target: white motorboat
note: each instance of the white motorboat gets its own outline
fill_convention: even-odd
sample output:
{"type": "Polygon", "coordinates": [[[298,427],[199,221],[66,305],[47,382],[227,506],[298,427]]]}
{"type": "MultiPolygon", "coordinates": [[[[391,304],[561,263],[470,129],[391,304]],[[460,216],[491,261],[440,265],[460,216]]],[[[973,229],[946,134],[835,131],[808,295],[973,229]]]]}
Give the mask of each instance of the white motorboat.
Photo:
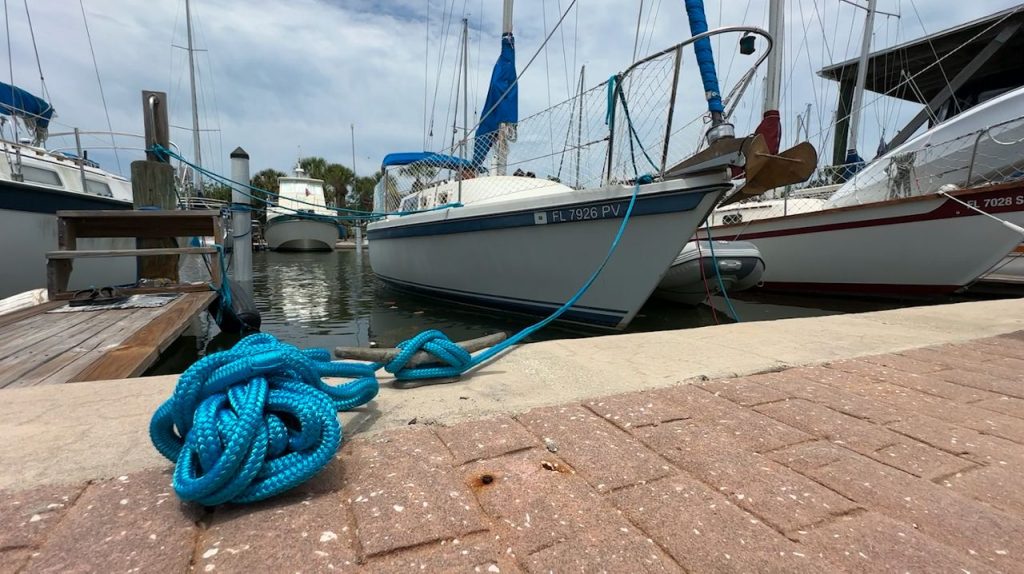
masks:
{"type": "MultiPolygon", "coordinates": [[[[53,109],[50,104],[16,87],[0,83],[0,114],[10,115],[14,122],[21,120],[33,135],[33,144],[0,140],[0,150],[5,160],[0,162],[0,241],[5,247],[0,252],[0,298],[46,286],[46,252],[57,249],[57,210],[106,210],[133,209],[131,183],[119,176],[105,171],[81,155],[47,151],[43,146],[53,109]]],[[[75,261],[69,287],[72,289],[135,282],[136,261],[125,258],[109,259],[86,259],[75,261]]],[[[134,241],[123,239],[79,239],[78,249],[122,249],[134,247],[134,241]]]]}
{"type": "Polygon", "coordinates": [[[720,293],[723,287],[727,293],[739,292],[753,287],[759,283],[765,270],[765,263],[755,244],[744,241],[690,241],[674,260],[655,290],[655,296],[689,305],[697,305],[705,301],[709,295],[720,293]]]}
{"type": "Polygon", "coordinates": [[[264,231],[264,237],[269,249],[277,251],[332,251],[339,237],[336,214],[326,206],[323,181],[307,177],[301,167],[295,167],[294,176],[279,178],[279,195],[277,203],[267,207],[268,218],[264,231]]]}

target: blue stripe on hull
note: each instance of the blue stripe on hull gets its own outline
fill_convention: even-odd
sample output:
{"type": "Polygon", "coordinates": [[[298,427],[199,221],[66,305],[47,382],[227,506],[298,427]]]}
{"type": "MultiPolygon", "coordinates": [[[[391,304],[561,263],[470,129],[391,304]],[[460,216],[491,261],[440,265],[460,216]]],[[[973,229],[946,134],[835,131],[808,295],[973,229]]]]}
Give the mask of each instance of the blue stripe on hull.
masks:
{"type": "Polygon", "coordinates": [[[6,181],[0,181],[0,209],[5,210],[47,214],[55,214],[60,210],[109,210],[122,209],[129,210],[133,208],[131,203],[98,196],[64,191],[6,181]]]}
{"type": "MultiPolygon", "coordinates": [[[[490,309],[500,309],[532,315],[546,316],[562,305],[557,303],[504,297],[497,297],[469,291],[444,289],[395,279],[377,274],[379,278],[390,286],[429,296],[441,298],[490,309]]],[[[560,320],[613,328],[619,326],[627,311],[574,306],[561,316],[560,320]]]]}
{"type": "MultiPolygon", "coordinates": [[[[584,202],[559,206],[526,210],[515,212],[452,219],[378,229],[368,231],[368,240],[375,240],[463,233],[498,229],[592,221],[598,219],[622,218],[630,198],[618,199],[584,202]]],[[[633,212],[633,217],[694,210],[707,194],[720,192],[722,187],[706,187],[702,188],[679,190],[638,197],[633,212]]]]}

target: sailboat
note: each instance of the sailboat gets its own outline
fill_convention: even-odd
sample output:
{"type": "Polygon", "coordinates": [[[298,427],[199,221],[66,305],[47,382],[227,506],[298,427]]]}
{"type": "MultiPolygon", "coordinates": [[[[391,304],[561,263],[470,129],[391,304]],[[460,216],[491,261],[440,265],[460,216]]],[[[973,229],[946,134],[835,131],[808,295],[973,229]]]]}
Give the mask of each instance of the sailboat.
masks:
{"type": "MultiPolygon", "coordinates": [[[[14,85],[0,82],[0,151],[4,159],[0,163],[0,243],[5,246],[0,253],[0,299],[30,290],[43,288],[46,284],[46,252],[56,249],[58,232],[56,213],[61,210],[110,210],[133,209],[132,185],[124,178],[104,170],[82,149],[79,129],[64,133],[50,133],[49,129],[56,110],[48,101],[14,85]],[[48,137],[74,136],[77,142],[73,152],[47,150],[48,137]]],[[[135,262],[125,259],[75,261],[70,285],[73,289],[135,280],[135,262]]],[[[81,239],[79,249],[111,249],[133,247],[122,239],[81,239]]]]}
{"type": "Polygon", "coordinates": [[[1015,36],[1024,18],[1024,7],[1020,6],[898,47],[905,59],[910,52],[942,57],[956,52],[958,60],[944,65],[962,72],[929,88],[924,77],[917,87],[930,89],[919,122],[932,119],[932,126],[919,135],[911,136],[921,123],[910,124],[883,155],[865,166],[858,159],[856,136],[866,76],[874,63],[869,57],[875,0],[868,1],[862,54],[857,62],[841,66],[858,72],[852,98],[847,165],[854,174],[815,210],[766,218],[752,210],[736,211],[731,219],[699,237],[754,242],[766,260],[764,288],[815,293],[868,294],[899,297],[940,295],[958,291],[988,272],[1022,241],[1024,218],[1024,88],[1020,86],[1020,59],[993,58],[1015,36]],[[972,50],[958,50],[964,42],[976,42],[972,50]]]}
{"type": "MultiPolygon", "coordinates": [[[[715,78],[709,36],[721,31],[707,32],[701,2],[687,2],[692,38],[636,63],[615,78],[524,121],[519,121],[511,0],[505,0],[501,53],[494,69],[470,159],[466,139],[459,145],[464,156],[428,152],[391,154],[382,163],[383,175],[375,191],[375,211],[399,212],[368,224],[371,266],[379,278],[393,286],[472,305],[540,315],[548,314],[568,301],[605,258],[629,208],[633,214],[611,258],[584,295],[560,319],[570,322],[620,329],[629,324],[700,223],[723,197],[734,190],[729,168],[742,162],[743,141],[731,145],[731,126],[724,123],[717,81],[704,85],[712,122],[707,137],[719,154],[710,160],[666,169],[667,138],[660,167],[637,139],[631,118],[643,111],[626,107],[626,92],[644,84],[643,65],[657,58],[675,58],[675,80],[660,93],[675,95],[682,47],[695,43],[704,79],[715,78]],[[559,181],[566,176],[532,177],[529,171],[507,175],[511,140],[525,141],[524,130],[531,125],[551,125],[552,117],[583,117],[584,101],[603,103],[610,100],[612,105],[599,110],[606,135],[591,144],[574,146],[577,173],[581,167],[580,153],[600,150],[592,178],[576,174],[577,186],[559,181]],[[650,178],[627,168],[645,160],[658,169],[650,178]],[[692,6],[699,5],[700,17],[694,25],[692,6]],[[491,171],[484,167],[485,159],[493,152],[491,171]],[[415,179],[409,187],[401,187],[400,178],[415,179]]],[[[582,142],[582,119],[574,139],[582,142]]],[[[767,35],[760,29],[733,27],[742,30],[767,35]]]]}

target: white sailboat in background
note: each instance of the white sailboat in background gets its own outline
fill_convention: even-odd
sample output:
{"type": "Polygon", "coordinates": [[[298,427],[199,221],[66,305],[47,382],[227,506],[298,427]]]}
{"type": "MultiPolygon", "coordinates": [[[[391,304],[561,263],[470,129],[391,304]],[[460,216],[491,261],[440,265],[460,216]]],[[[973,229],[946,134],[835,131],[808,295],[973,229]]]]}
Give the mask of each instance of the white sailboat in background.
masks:
{"type": "MultiPolygon", "coordinates": [[[[104,170],[96,162],[89,160],[81,144],[81,130],[75,128],[65,133],[50,133],[49,129],[55,115],[54,107],[47,101],[11,84],[0,83],[0,172],[0,244],[6,246],[0,253],[0,299],[30,290],[43,288],[46,284],[46,252],[57,248],[57,210],[133,209],[131,182],[122,177],[104,170]],[[75,137],[74,153],[48,150],[46,144],[48,137],[75,137]]],[[[71,289],[135,281],[135,262],[127,259],[76,260],[70,284],[71,289]]],[[[132,247],[134,243],[124,239],[81,239],[79,249],[112,249],[132,247]]]]}
{"type": "MultiPolygon", "coordinates": [[[[683,47],[698,41],[696,37],[636,63],[615,78],[610,90],[606,82],[524,120],[518,118],[511,0],[505,0],[501,56],[497,62],[474,143],[472,160],[441,154],[392,154],[383,161],[384,174],[375,193],[375,211],[432,210],[413,214],[389,216],[368,225],[371,264],[378,277],[394,286],[473,305],[544,315],[568,301],[605,258],[635,192],[633,215],[618,247],[588,291],[562,316],[562,320],[621,329],[628,325],[695,230],[713,208],[734,187],[728,167],[738,161],[739,147],[712,162],[687,169],[666,170],[668,147],[665,113],[670,125],[683,47]],[[569,125],[567,133],[584,142],[582,134],[607,134],[591,144],[575,146],[568,160],[575,163],[576,185],[522,175],[505,175],[508,167],[530,165],[514,155],[529,141],[548,141],[552,125],[569,125]],[[637,161],[654,163],[633,127],[642,113],[661,118],[656,136],[665,138],[661,165],[655,178],[637,182],[637,161]],[[647,110],[625,107],[626,91],[657,95],[647,110]],[[667,77],[645,77],[653,61],[666,63],[667,77]],[[479,173],[492,147],[494,151],[494,176],[479,173]],[[509,147],[509,135],[515,133],[520,143],[509,147]],[[402,178],[415,180],[406,188],[401,185],[402,178]],[[593,119],[593,129],[582,124],[593,119]]],[[[728,133],[720,112],[715,117],[710,133],[721,137],[728,133]]],[[[704,63],[714,70],[709,44],[704,63]]],[[[765,32],[737,26],[729,31],[765,32]]],[[[715,85],[707,99],[720,99],[715,85]]],[[[458,147],[468,151],[467,138],[458,147]]]]}
{"type": "MultiPolygon", "coordinates": [[[[767,264],[764,279],[765,288],[800,292],[910,296],[937,295],[958,291],[994,268],[1022,240],[1018,227],[1024,223],[1024,88],[1020,88],[1020,59],[992,57],[1013,37],[1020,43],[1024,7],[1020,6],[896,48],[905,52],[917,48],[942,59],[956,53],[959,61],[945,64],[962,72],[936,86],[925,104],[933,118],[933,127],[897,146],[869,164],[817,206],[808,205],[799,212],[773,216],[758,201],[734,206],[716,213],[719,224],[701,238],[751,241],[759,248],[767,264]],[[973,50],[956,50],[946,45],[964,38],[976,43],[973,50]]],[[[869,67],[871,21],[876,1],[868,2],[868,14],[853,101],[860,101],[869,67]]],[[[849,158],[856,160],[856,136],[860,105],[851,106],[849,158]]],[[[850,70],[854,63],[840,65],[850,70]]]]}

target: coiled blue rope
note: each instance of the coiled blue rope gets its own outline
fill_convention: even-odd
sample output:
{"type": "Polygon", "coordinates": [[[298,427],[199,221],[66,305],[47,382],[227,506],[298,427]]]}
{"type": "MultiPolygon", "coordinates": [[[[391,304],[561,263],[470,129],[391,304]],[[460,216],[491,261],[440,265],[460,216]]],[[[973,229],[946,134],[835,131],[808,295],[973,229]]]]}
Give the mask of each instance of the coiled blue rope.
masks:
{"type": "Polygon", "coordinates": [[[243,339],[231,349],[206,356],[182,373],[172,397],[159,407],[150,421],[150,437],[158,452],[176,464],[172,485],[180,498],[211,506],[226,502],[243,503],[259,501],[289,489],[311,478],[335,455],[343,436],[336,412],[352,409],[375,398],[379,388],[374,372],[376,365],[331,361],[329,351],[322,349],[301,350],[283,343],[268,334],[255,334],[243,339]],[[332,386],[321,380],[324,376],[355,378],[347,384],[332,386]]]}

